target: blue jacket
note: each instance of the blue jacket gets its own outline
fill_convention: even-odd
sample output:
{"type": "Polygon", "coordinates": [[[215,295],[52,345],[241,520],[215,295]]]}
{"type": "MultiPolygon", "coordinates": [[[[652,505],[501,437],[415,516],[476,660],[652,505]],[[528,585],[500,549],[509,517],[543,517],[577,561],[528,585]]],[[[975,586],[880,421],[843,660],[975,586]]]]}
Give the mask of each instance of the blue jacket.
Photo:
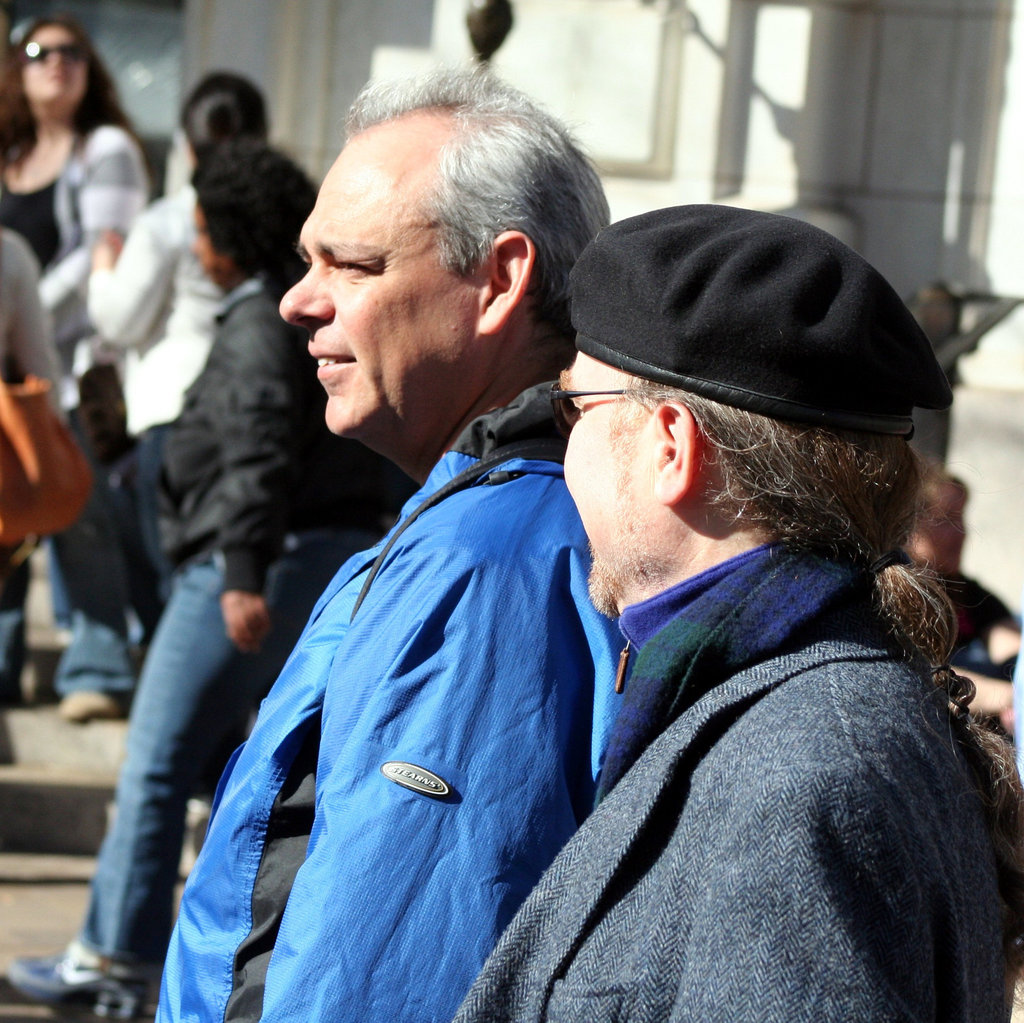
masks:
{"type": "MultiPolygon", "coordinates": [[[[223,1019],[234,987],[229,1019],[260,1018],[278,1021],[322,1019],[385,1023],[448,1020],[521,901],[592,806],[595,780],[616,707],[612,684],[621,637],[588,603],[586,539],[556,462],[513,459],[495,481],[456,493],[420,515],[391,548],[354,620],[349,616],[377,547],[346,562],[316,606],[306,630],[263,706],[253,733],[223,777],[209,834],[187,885],[168,956],[159,1011],[160,1021],[223,1019]],[[247,982],[232,958],[252,927],[253,886],[263,858],[272,807],[301,794],[302,785],[288,775],[296,758],[318,755],[311,834],[289,892],[286,866],[268,899],[288,900],[278,930],[247,954],[246,968],[266,969],[265,985],[247,982]],[[452,790],[444,799],[414,791],[384,775],[382,765],[397,763],[399,779],[437,777],[452,790]],[[319,722],[319,750],[308,740],[319,722]]],[[[471,463],[475,456],[454,450],[443,457],[401,518],[471,463]]],[[[486,448],[495,438],[477,423],[475,444],[486,448]]]]}

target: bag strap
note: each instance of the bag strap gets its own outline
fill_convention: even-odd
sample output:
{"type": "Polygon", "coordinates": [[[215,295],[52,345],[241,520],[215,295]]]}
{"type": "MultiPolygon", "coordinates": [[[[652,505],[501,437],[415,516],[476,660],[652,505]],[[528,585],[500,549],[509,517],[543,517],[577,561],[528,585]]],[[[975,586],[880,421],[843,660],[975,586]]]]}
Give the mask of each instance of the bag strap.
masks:
{"type": "Polygon", "coordinates": [[[394,532],[371,566],[353,608],[350,621],[355,617],[386,557],[402,533],[424,512],[456,493],[475,485],[499,485],[521,476],[523,472],[509,471],[491,472],[495,467],[514,458],[519,458],[563,463],[566,443],[552,438],[538,438],[503,445],[461,472],[432,494],[409,515],[394,532]]]}

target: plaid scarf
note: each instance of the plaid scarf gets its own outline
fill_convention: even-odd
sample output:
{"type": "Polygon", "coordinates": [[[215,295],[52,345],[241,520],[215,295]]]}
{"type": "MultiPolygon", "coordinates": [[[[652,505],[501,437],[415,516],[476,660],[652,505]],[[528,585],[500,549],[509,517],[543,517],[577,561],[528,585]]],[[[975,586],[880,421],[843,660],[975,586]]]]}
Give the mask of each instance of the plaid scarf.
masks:
{"type": "Polygon", "coordinates": [[[760,557],[748,559],[701,594],[641,648],[608,747],[596,798],[599,803],[651,743],[688,707],[710,690],[739,671],[791,645],[798,633],[829,609],[857,592],[866,592],[868,575],[850,562],[829,560],[812,553],[774,545],[760,557]]]}

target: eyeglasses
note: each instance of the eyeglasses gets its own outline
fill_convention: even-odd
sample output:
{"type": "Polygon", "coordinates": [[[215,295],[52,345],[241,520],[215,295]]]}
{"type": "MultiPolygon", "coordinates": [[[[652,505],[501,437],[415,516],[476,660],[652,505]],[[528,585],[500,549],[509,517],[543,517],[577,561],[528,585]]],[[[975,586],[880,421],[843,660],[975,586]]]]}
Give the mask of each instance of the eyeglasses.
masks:
{"type": "Polygon", "coordinates": [[[25,45],[23,52],[25,63],[45,63],[51,55],[55,54],[59,56],[61,60],[71,63],[80,63],[86,61],[87,57],[85,50],[79,44],[69,43],[52,46],[42,46],[37,42],[31,41],[25,45]]]}
{"type": "Polygon", "coordinates": [[[578,398],[606,396],[610,398],[621,396],[629,393],[626,389],[589,391],[585,390],[563,390],[553,387],[550,393],[550,397],[556,426],[563,437],[568,438],[573,428],[579,421],[585,410],[575,403],[578,398]]]}

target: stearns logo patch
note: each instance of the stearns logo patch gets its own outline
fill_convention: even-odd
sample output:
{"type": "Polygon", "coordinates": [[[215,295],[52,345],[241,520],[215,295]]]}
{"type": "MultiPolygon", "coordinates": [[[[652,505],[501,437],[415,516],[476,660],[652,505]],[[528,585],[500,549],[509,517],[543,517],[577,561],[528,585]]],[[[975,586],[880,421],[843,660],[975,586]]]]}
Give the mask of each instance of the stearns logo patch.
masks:
{"type": "Polygon", "coordinates": [[[390,761],[383,764],[380,769],[382,774],[391,781],[410,790],[429,796],[440,799],[447,797],[451,791],[447,783],[437,775],[426,769],[407,762],[397,761],[390,761]]]}

